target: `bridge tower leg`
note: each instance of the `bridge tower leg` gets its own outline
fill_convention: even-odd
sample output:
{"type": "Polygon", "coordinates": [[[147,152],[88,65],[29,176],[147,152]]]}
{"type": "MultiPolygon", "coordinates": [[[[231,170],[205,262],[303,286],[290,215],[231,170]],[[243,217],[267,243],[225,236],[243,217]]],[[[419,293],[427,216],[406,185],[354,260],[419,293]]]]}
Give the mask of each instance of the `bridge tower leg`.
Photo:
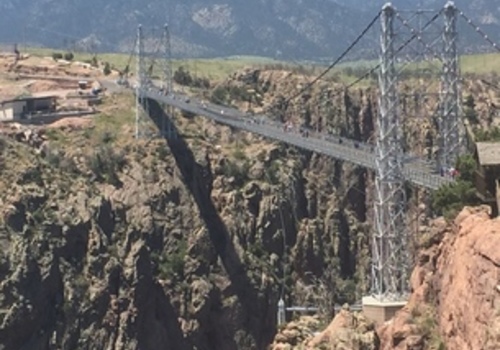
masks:
{"type": "Polygon", "coordinates": [[[441,114],[439,120],[439,150],[438,163],[440,167],[448,169],[455,166],[455,163],[461,151],[463,139],[459,113],[460,94],[459,89],[459,69],[457,49],[457,36],[456,24],[458,11],[453,2],[449,1],[444,8],[444,16],[445,22],[443,36],[444,47],[443,54],[443,64],[441,90],[441,114]]]}
{"type": "MultiPolygon", "coordinates": [[[[170,32],[169,29],[168,24],[164,24],[163,41],[163,65],[162,69],[163,75],[162,87],[165,94],[173,94],[173,71],[172,67],[171,44],[170,32]]],[[[175,137],[175,131],[173,127],[172,122],[163,118],[162,121],[162,128],[161,133],[163,137],[171,138],[175,137]]],[[[172,118],[173,113],[173,109],[170,105],[166,105],[165,107],[167,115],[172,118]]]]}
{"type": "Polygon", "coordinates": [[[380,98],[379,102],[380,114],[378,122],[377,148],[376,163],[377,167],[375,203],[375,231],[372,237],[372,265],[371,296],[363,298],[363,308],[366,315],[376,321],[382,322],[391,317],[395,311],[404,305],[408,288],[409,250],[405,215],[406,199],[402,161],[402,133],[399,117],[398,76],[395,65],[396,61],[394,45],[395,38],[394,31],[394,20],[397,10],[389,3],[383,6],[381,20],[382,24],[381,43],[381,65],[379,77],[380,98]]]}
{"type": "Polygon", "coordinates": [[[164,24],[164,50],[163,57],[164,55],[163,78],[163,87],[166,93],[171,93],[173,88],[172,79],[173,73],[172,68],[171,45],[170,31],[169,30],[168,24],[164,24]]]}
{"type": "Polygon", "coordinates": [[[143,93],[147,86],[147,79],[144,54],[144,46],[142,30],[142,26],[140,24],[137,29],[136,63],[136,79],[137,79],[135,91],[136,99],[136,109],[135,132],[135,136],[137,139],[144,135],[144,126],[143,109],[147,114],[149,111],[147,100],[143,98],[143,93]]]}

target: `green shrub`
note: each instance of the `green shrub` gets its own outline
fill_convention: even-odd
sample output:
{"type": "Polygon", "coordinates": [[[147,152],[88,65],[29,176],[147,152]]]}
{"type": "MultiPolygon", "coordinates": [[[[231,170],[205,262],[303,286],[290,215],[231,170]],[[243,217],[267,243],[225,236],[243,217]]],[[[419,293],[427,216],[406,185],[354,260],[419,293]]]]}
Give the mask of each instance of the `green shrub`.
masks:
{"type": "Polygon", "coordinates": [[[477,164],[473,156],[471,155],[466,155],[459,157],[456,163],[456,168],[459,172],[460,174],[459,178],[465,181],[474,182],[475,172],[477,168],[477,164]]]}
{"type": "Polygon", "coordinates": [[[118,172],[122,170],[126,163],[123,153],[114,151],[110,146],[106,145],[101,147],[92,155],[87,160],[88,166],[98,181],[102,181],[117,186],[121,186],[121,182],[118,177],[118,172]]]}
{"type": "Polygon", "coordinates": [[[477,166],[475,159],[470,155],[466,155],[459,157],[456,163],[456,168],[460,174],[458,180],[440,188],[432,194],[432,208],[436,215],[443,215],[445,218],[450,219],[457,215],[460,210],[465,206],[476,205],[480,203],[477,197],[474,181],[475,173],[477,166]]]}
{"type": "Polygon", "coordinates": [[[160,159],[164,160],[165,159],[169,156],[170,152],[169,151],[168,145],[164,144],[158,144],[156,148],[156,152],[159,158],[160,159]]]}
{"type": "Polygon", "coordinates": [[[111,68],[109,63],[107,62],[106,62],[103,69],[103,74],[107,76],[111,74],[111,68]]]}
{"type": "Polygon", "coordinates": [[[68,52],[64,54],[64,59],[68,61],[72,61],[74,58],[74,54],[72,52],[68,52]]]}
{"type": "Polygon", "coordinates": [[[218,104],[226,104],[228,101],[229,97],[229,93],[226,87],[220,86],[219,86],[215,89],[214,89],[210,97],[210,101],[213,103],[218,104]]]}
{"type": "Polygon", "coordinates": [[[63,157],[60,162],[59,166],[60,170],[69,174],[78,175],[80,172],[77,165],[73,159],[67,157],[63,157]]]}
{"type": "Polygon", "coordinates": [[[479,123],[479,121],[477,113],[475,109],[476,105],[474,99],[472,95],[468,95],[465,100],[464,103],[464,113],[466,118],[471,124],[475,124],[479,123]]]}
{"type": "Polygon", "coordinates": [[[192,78],[190,74],[184,67],[181,66],[174,72],[173,79],[177,84],[188,86],[192,84],[192,78]]]}
{"type": "Polygon", "coordinates": [[[161,254],[157,253],[153,253],[151,257],[155,263],[160,277],[164,279],[178,278],[180,280],[184,280],[185,257],[187,252],[187,241],[181,240],[179,243],[175,252],[167,254],[165,253],[161,254]]]}
{"type": "MultiPolygon", "coordinates": [[[[248,102],[252,100],[252,95],[246,87],[234,86],[223,86],[221,85],[214,89],[210,97],[211,102],[218,104],[229,104],[232,100],[239,101],[243,101],[248,102]]],[[[259,105],[259,100],[255,96],[254,101],[259,105]]]]}
{"type": "Polygon", "coordinates": [[[475,137],[477,142],[494,141],[500,141],[500,128],[498,127],[492,127],[486,130],[477,128],[474,131],[475,137]]]}
{"type": "Polygon", "coordinates": [[[274,160],[265,170],[265,174],[266,178],[269,182],[271,184],[275,185],[279,183],[279,179],[280,163],[278,160],[274,160]]]}
{"type": "Polygon", "coordinates": [[[60,153],[56,151],[52,150],[48,150],[45,156],[46,161],[51,165],[57,168],[60,166],[62,158],[60,153]]]}
{"type": "Polygon", "coordinates": [[[242,161],[247,159],[246,155],[244,151],[244,150],[239,147],[237,147],[233,152],[233,157],[237,160],[238,160],[242,161]]]}
{"type": "Polygon", "coordinates": [[[54,52],[53,54],[52,52],[52,57],[54,61],[57,61],[59,59],[63,59],[63,54],[58,52],[54,52]]]}
{"type": "Polygon", "coordinates": [[[248,180],[248,175],[250,167],[250,162],[246,161],[241,164],[229,161],[226,161],[223,166],[222,170],[225,176],[229,177],[233,177],[237,186],[241,186],[245,184],[248,180]]]}
{"type": "Polygon", "coordinates": [[[108,144],[112,143],[115,139],[115,135],[112,133],[108,131],[104,131],[101,135],[100,137],[102,145],[103,144],[108,144]]]}
{"type": "Polygon", "coordinates": [[[446,346],[439,332],[439,328],[436,313],[436,311],[429,306],[425,305],[421,306],[419,305],[412,309],[410,313],[410,317],[409,321],[416,326],[420,335],[422,336],[425,342],[425,349],[440,350],[445,350],[446,346]]]}
{"type": "Polygon", "coordinates": [[[472,182],[459,179],[455,182],[443,186],[432,194],[432,208],[435,214],[445,216],[445,218],[450,219],[457,215],[460,210],[465,206],[470,205],[475,205],[479,203],[478,199],[476,195],[476,190],[472,182]]]}

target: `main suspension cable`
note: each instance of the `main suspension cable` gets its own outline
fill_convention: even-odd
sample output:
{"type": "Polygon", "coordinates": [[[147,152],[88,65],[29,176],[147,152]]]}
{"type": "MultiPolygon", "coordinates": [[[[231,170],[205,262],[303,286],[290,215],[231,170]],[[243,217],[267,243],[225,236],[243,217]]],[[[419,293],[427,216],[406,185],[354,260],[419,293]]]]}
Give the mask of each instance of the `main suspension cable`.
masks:
{"type": "Polygon", "coordinates": [[[500,52],[500,46],[490,39],[488,35],[478,26],[467,16],[465,15],[463,11],[459,10],[459,13],[461,17],[465,19],[468,24],[480,35],[482,36],[484,40],[485,40],[498,51],[500,52]]]}
{"type": "Polygon", "coordinates": [[[379,18],[381,14],[380,10],[375,17],[371,21],[368,25],[361,33],[349,46],[336,60],[332,63],[320,74],[303,88],[297,93],[288,98],[285,102],[285,106],[292,100],[293,100],[301,95],[310,88],[336,66],[352,49],[364,36],[371,28],[376,22],[379,18]]]}
{"type": "MultiPolygon", "coordinates": [[[[336,93],[331,95],[330,98],[331,99],[345,92],[353,86],[357,84],[364,79],[371,75],[380,68],[381,64],[382,63],[378,63],[377,65],[372,68],[363,75],[351,83],[346,86],[340,91],[336,93]]],[[[415,32],[410,38],[395,51],[395,55],[399,53],[415,39],[420,33],[415,32]]],[[[442,10],[437,13],[423,26],[422,30],[424,30],[436,20],[440,15],[442,10]]]]}

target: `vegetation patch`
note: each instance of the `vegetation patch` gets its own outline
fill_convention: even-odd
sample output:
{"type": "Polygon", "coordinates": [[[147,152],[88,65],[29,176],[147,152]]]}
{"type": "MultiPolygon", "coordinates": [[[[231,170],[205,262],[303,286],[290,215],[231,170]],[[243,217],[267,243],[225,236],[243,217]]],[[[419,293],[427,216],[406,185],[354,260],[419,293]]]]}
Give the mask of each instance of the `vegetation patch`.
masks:
{"type": "Polygon", "coordinates": [[[156,266],[160,278],[165,279],[172,279],[176,278],[182,281],[184,278],[185,257],[187,252],[188,245],[186,240],[179,241],[175,251],[173,252],[162,252],[164,253],[152,252],[151,257],[156,266]]]}
{"type": "Polygon", "coordinates": [[[417,305],[411,310],[410,319],[411,323],[417,326],[418,332],[424,338],[425,344],[423,350],[446,350],[445,344],[440,334],[436,316],[436,313],[434,309],[427,305],[417,305]]]}
{"type": "Polygon", "coordinates": [[[222,167],[223,174],[228,177],[233,178],[236,186],[241,188],[249,179],[249,172],[251,165],[249,161],[237,162],[226,160],[222,167]]]}
{"type": "Polygon", "coordinates": [[[122,170],[126,163],[125,157],[123,153],[117,152],[109,145],[103,145],[87,158],[87,165],[92,172],[96,180],[100,182],[105,182],[118,187],[122,186],[118,176],[118,172],[122,170]]]}
{"type": "Polygon", "coordinates": [[[479,142],[500,142],[500,128],[498,127],[490,127],[492,128],[485,129],[475,128],[474,132],[476,141],[479,142]]]}
{"type": "Polygon", "coordinates": [[[449,220],[453,219],[464,206],[470,206],[480,204],[476,194],[476,189],[474,183],[474,173],[477,165],[473,157],[468,155],[459,158],[456,164],[456,168],[459,172],[459,178],[455,181],[445,185],[433,193],[432,198],[432,209],[436,215],[443,216],[449,220]]]}

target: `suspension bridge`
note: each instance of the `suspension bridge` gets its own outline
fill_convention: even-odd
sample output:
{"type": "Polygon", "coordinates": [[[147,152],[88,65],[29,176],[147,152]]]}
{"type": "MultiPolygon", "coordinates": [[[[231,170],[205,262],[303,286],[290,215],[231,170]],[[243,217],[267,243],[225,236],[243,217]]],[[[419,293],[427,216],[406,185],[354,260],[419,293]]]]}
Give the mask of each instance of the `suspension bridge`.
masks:
{"type": "MultiPolygon", "coordinates": [[[[465,135],[462,120],[457,23],[461,17],[496,50],[500,51],[498,46],[462,12],[452,2],[448,2],[441,10],[399,11],[388,2],[347,49],[319,75],[299,91],[288,98],[288,102],[302,95],[342,61],[378,23],[380,42],[380,59],[378,63],[353,83],[349,84],[348,88],[374,73],[378,73],[379,97],[375,144],[305,129],[287,130],[287,126],[265,115],[253,115],[228,107],[188,97],[173,90],[170,42],[170,34],[166,25],[162,43],[163,78],[159,87],[152,82],[151,71],[147,67],[142,26],[138,28],[136,42],[134,46],[137,64],[135,89],[136,101],[136,137],[144,137],[144,115],[148,115],[148,100],[155,100],[168,108],[168,114],[173,113],[173,108],[210,119],[221,124],[351,163],[374,171],[376,175],[375,190],[375,222],[371,246],[372,250],[371,291],[366,303],[368,312],[376,313],[383,309],[384,317],[389,317],[392,311],[405,303],[409,290],[409,275],[412,262],[410,251],[409,229],[406,224],[407,199],[405,189],[405,182],[434,191],[453,180],[440,174],[438,170],[453,168],[458,157],[465,149],[465,135]],[[439,148],[435,161],[425,160],[414,154],[403,152],[403,144],[400,81],[401,72],[412,63],[421,61],[424,56],[440,64],[440,87],[433,117],[437,119],[439,148]],[[411,43],[417,43],[418,47],[411,50],[411,43]]],[[[174,137],[168,130],[160,130],[163,136],[174,137]]],[[[425,95],[425,91],[419,91],[414,94],[425,95]]]]}

